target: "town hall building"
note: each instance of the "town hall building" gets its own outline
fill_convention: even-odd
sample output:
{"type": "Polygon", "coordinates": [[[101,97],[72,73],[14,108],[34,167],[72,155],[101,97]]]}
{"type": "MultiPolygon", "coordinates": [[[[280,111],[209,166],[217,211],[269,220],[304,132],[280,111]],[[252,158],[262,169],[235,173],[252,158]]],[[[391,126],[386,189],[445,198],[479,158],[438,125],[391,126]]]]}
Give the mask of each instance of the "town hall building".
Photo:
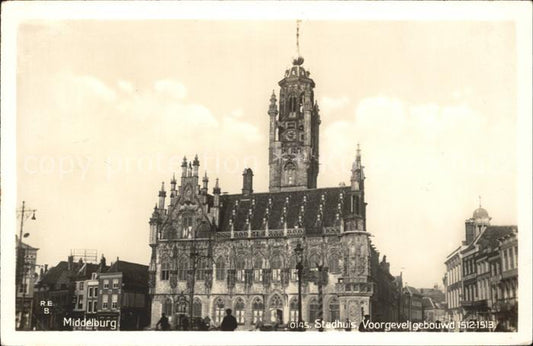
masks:
{"type": "Polygon", "coordinates": [[[298,55],[279,83],[279,95],[272,94],[267,112],[269,124],[269,192],[255,192],[253,186],[253,171],[248,168],[243,171],[242,192],[234,194],[221,194],[222,179],[216,179],[210,192],[208,175],[199,176],[200,164],[197,156],[192,160],[183,159],[179,181],[173,176],[168,191],[162,183],[158,201],[149,222],[151,255],[149,270],[149,283],[151,300],[151,326],[155,327],[163,312],[169,317],[171,329],[191,329],[195,319],[209,317],[212,325],[219,326],[227,308],[231,308],[241,330],[250,330],[259,325],[281,327],[299,320],[298,276],[297,263],[303,264],[301,287],[301,319],[313,327],[315,320],[350,322],[357,326],[365,314],[373,320],[394,320],[398,318],[400,291],[385,259],[379,262],[379,253],[371,243],[366,227],[365,177],[359,147],[355,152],[349,185],[325,188],[316,187],[319,168],[319,138],[320,114],[314,91],[315,83],[304,66],[304,59],[298,55]],[[378,296],[387,299],[387,304],[378,301],[378,296]],[[294,250],[304,248],[300,255],[294,250]]]}

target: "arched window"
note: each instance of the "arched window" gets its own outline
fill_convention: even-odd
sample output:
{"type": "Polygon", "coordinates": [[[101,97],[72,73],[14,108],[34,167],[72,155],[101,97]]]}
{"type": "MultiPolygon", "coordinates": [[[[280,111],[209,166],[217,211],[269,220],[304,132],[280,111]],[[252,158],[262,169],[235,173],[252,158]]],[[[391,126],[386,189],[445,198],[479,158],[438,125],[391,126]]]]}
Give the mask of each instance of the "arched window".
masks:
{"type": "Polygon", "coordinates": [[[264,305],[262,300],[258,297],[257,297],[253,300],[252,307],[252,322],[254,325],[259,321],[263,322],[264,305]]]}
{"type": "Polygon", "coordinates": [[[184,298],[186,297],[179,297],[178,301],[176,303],[176,307],[175,309],[176,313],[181,314],[186,314],[188,310],[188,304],[186,299],[184,298]]]}
{"type": "Polygon", "coordinates": [[[309,258],[308,262],[309,268],[311,272],[318,272],[318,268],[317,264],[321,263],[320,262],[320,258],[318,254],[317,253],[313,253],[309,258]]]}
{"type": "Polygon", "coordinates": [[[285,185],[294,185],[295,183],[296,170],[296,166],[291,162],[290,162],[285,165],[284,170],[284,181],[285,185]]]}
{"type": "Polygon", "coordinates": [[[265,263],[266,265],[264,258],[261,256],[257,256],[254,261],[254,281],[257,282],[262,282],[263,280],[263,270],[265,267],[265,263]]]}
{"type": "Polygon", "coordinates": [[[245,318],[244,319],[245,313],[245,306],[244,302],[242,298],[237,298],[234,308],[235,312],[235,316],[238,324],[244,324],[245,318]]]}
{"type": "Polygon", "coordinates": [[[308,322],[313,323],[314,323],[317,318],[318,320],[318,316],[319,306],[317,301],[316,298],[312,298],[309,303],[309,318],[308,322]]]}
{"type": "Polygon", "coordinates": [[[206,275],[208,268],[208,260],[205,258],[201,258],[198,263],[197,270],[197,279],[200,280],[205,280],[206,275]]]}
{"type": "Polygon", "coordinates": [[[294,255],[293,255],[290,260],[290,280],[293,281],[297,281],[298,279],[297,261],[297,257],[294,255]]]}
{"type": "Polygon", "coordinates": [[[240,257],[238,258],[237,258],[235,262],[236,276],[236,280],[239,282],[244,282],[245,280],[245,262],[244,258],[240,257]]]}
{"type": "Polygon", "coordinates": [[[182,218],[182,238],[190,238],[192,237],[192,233],[193,219],[192,215],[183,215],[182,218]]]}
{"type": "Polygon", "coordinates": [[[340,271],[340,263],[338,254],[334,253],[331,253],[329,257],[328,268],[329,266],[329,272],[333,273],[334,274],[338,274],[340,271]]]}
{"type": "Polygon", "coordinates": [[[283,322],[283,307],[282,300],[279,295],[276,294],[271,298],[269,308],[270,315],[270,319],[271,323],[276,324],[274,323],[282,324],[283,322]]]}
{"type": "Polygon", "coordinates": [[[169,263],[166,261],[164,261],[161,265],[161,272],[160,279],[163,280],[169,280],[169,263]]]}
{"type": "Polygon", "coordinates": [[[223,301],[221,298],[217,298],[214,303],[214,320],[215,324],[220,324],[222,321],[224,317],[225,311],[224,313],[224,308],[225,306],[223,301]]]}
{"type": "Polygon", "coordinates": [[[216,280],[224,280],[225,278],[225,261],[224,257],[221,256],[217,258],[216,265],[216,280]]]}
{"type": "Polygon", "coordinates": [[[279,256],[275,256],[272,260],[271,264],[272,272],[272,280],[275,282],[280,282],[281,280],[281,268],[282,264],[281,259],[279,256]]]}
{"type": "Polygon", "coordinates": [[[298,302],[296,298],[292,298],[290,302],[289,309],[289,318],[290,322],[298,322],[298,302]]]}
{"type": "Polygon", "coordinates": [[[201,299],[195,298],[193,304],[193,317],[202,317],[202,304],[200,300],[201,299]]]}
{"type": "Polygon", "coordinates": [[[166,298],[163,304],[162,311],[167,316],[171,316],[172,314],[172,301],[170,298],[166,298]]]}
{"type": "Polygon", "coordinates": [[[331,321],[332,322],[340,319],[340,309],[339,302],[337,297],[334,297],[330,299],[329,306],[329,321],[331,321]]]}
{"type": "Polygon", "coordinates": [[[178,276],[178,280],[183,281],[187,280],[188,262],[188,260],[184,257],[183,257],[179,260],[178,265],[178,270],[177,272],[178,276]]]}

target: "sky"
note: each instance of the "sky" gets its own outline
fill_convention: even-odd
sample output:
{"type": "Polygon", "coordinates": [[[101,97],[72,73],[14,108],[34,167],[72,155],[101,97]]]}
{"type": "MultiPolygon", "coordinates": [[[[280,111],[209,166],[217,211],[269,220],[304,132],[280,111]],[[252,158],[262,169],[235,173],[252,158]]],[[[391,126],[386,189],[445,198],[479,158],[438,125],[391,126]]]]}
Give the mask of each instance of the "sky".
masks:
{"type": "MultiPolygon", "coordinates": [[[[119,259],[149,264],[148,223],[162,180],[168,185],[174,171],[179,177],[181,159],[199,155],[201,173],[208,172],[211,190],[217,176],[223,192],[240,193],[243,169],[248,166],[254,170],[254,190],[260,192],[268,190],[268,101],[295,55],[295,21],[150,20],[138,21],[25,21],[19,28],[17,42],[17,201],[37,210],[37,220],[26,222],[27,243],[39,249],[37,263],[53,265],[67,258],[71,249],[95,249],[110,261],[119,259]]],[[[350,171],[358,142],[361,146],[366,175],[367,229],[380,253],[387,256],[393,275],[403,272],[404,282],[416,287],[442,286],[445,257],[464,240],[464,222],[481,203],[496,225],[517,224],[517,168],[516,45],[514,26],[506,21],[302,21],[299,49],[316,84],[315,95],[321,111],[319,187],[337,186],[341,182],[349,183],[350,171]]]]}

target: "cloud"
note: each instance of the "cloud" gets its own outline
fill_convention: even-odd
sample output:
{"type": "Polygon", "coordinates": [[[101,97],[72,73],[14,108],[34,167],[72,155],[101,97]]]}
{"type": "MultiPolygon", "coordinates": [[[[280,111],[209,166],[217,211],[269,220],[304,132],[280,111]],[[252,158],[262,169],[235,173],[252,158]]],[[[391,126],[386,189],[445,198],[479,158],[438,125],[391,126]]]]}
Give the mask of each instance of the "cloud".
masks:
{"type": "Polygon", "coordinates": [[[173,98],[181,100],[187,96],[187,90],[185,86],[181,83],[173,80],[165,79],[167,80],[160,80],[155,83],[154,87],[155,91],[156,91],[162,94],[165,94],[173,98]]]}
{"type": "Polygon", "coordinates": [[[117,84],[120,90],[125,91],[123,92],[129,93],[133,92],[134,89],[132,83],[122,80],[121,80],[117,82],[117,84]]]}

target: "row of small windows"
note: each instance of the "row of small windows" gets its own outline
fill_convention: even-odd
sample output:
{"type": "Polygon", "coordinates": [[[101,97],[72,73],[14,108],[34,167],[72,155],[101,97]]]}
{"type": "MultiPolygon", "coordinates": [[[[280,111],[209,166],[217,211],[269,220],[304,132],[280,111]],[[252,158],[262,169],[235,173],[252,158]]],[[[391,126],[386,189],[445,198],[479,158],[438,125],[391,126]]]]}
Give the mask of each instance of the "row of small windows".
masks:
{"type": "MultiPolygon", "coordinates": [[[[117,309],[118,307],[118,296],[117,294],[113,294],[112,296],[111,294],[111,309],[117,309]]],[[[102,309],[108,309],[109,307],[109,295],[103,295],[102,298],[102,309]]]]}
{"type": "MultiPolygon", "coordinates": [[[[253,280],[256,282],[262,282],[264,276],[268,268],[272,276],[272,280],[276,282],[281,281],[282,263],[281,258],[277,257],[273,258],[269,263],[265,258],[257,257],[253,263],[253,268],[246,269],[253,269],[253,280]]],[[[235,268],[226,268],[226,261],[223,257],[219,257],[215,263],[215,280],[225,280],[228,273],[233,273],[233,271],[228,272],[229,269],[235,269],[234,274],[237,282],[245,282],[245,261],[242,257],[235,261],[235,268]]],[[[181,281],[187,280],[190,270],[189,261],[184,259],[177,264],[177,279],[181,281]]],[[[210,269],[209,264],[207,259],[202,259],[196,266],[196,271],[195,275],[197,280],[205,280],[207,274],[210,269]]],[[[339,273],[341,268],[340,258],[334,255],[330,257],[328,271],[334,274],[339,273]]],[[[171,265],[167,262],[163,262],[161,266],[160,280],[169,280],[171,265]]],[[[297,281],[296,259],[292,257],[290,268],[290,280],[297,281]]],[[[312,271],[317,271],[318,256],[314,255],[309,258],[309,269],[312,271]]]]}
{"type": "MultiPolygon", "coordinates": [[[[119,279],[113,279],[112,282],[112,287],[113,289],[117,289],[120,288],[119,281],[119,279]]],[[[110,281],[108,280],[103,280],[103,288],[105,289],[109,289],[110,287],[110,281]]]]}
{"type": "MultiPolygon", "coordinates": [[[[283,318],[283,302],[280,296],[274,294],[270,301],[266,310],[262,299],[258,297],[254,298],[251,304],[251,324],[255,325],[260,322],[280,323],[284,323],[283,318]]],[[[246,324],[246,304],[244,300],[239,297],[235,301],[232,307],[225,304],[222,298],[217,298],[214,303],[213,312],[214,324],[220,324],[224,318],[226,309],[231,308],[238,324],[246,324]]],[[[188,306],[186,302],[182,301],[175,303],[173,312],[173,302],[168,298],[163,304],[163,311],[166,315],[179,314],[186,314],[188,310],[188,306]]],[[[329,301],[328,312],[329,321],[340,320],[340,308],[338,299],[334,297],[329,301]]],[[[312,298],[309,302],[308,307],[308,321],[315,321],[318,317],[320,307],[316,298],[312,298]]],[[[289,322],[298,322],[298,304],[297,299],[292,298],[289,304],[289,322]]],[[[201,317],[202,309],[202,304],[200,300],[195,298],[193,305],[193,317],[201,317]]]]}

